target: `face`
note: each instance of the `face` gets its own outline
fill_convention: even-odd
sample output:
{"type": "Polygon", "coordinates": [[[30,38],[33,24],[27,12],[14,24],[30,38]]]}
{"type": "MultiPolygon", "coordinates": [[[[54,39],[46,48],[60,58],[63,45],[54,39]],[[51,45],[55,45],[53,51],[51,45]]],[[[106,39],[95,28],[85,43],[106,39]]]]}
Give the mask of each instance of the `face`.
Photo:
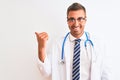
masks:
{"type": "Polygon", "coordinates": [[[71,11],[68,13],[67,20],[68,25],[71,33],[75,38],[79,38],[83,35],[84,31],[84,29],[86,21],[86,15],[84,11],[85,10],[77,10],[75,11],[71,11]]]}

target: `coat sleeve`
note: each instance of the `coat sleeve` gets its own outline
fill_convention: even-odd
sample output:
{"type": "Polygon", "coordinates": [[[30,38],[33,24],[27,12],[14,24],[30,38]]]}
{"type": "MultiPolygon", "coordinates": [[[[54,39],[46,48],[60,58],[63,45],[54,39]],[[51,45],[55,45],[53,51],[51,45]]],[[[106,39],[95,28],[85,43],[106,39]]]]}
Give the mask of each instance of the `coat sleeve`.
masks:
{"type": "Polygon", "coordinates": [[[101,80],[112,80],[112,76],[111,78],[112,75],[111,68],[110,58],[109,55],[110,55],[107,50],[106,43],[105,41],[101,41],[103,42],[102,46],[103,44],[103,60],[102,69],[102,73],[101,80]]]}
{"type": "Polygon", "coordinates": [[[111,70],[107,63],[103,62],[103,69],[102,73],[101,80],[112,80],[111,75],[111,70]]]}
{"type": "Polygon", "coordinates": [[[42,62],[38,59],[37,64],[38,64],[38,68],[40,72],[43,77],[50,77],[51,75],[51,64],[48,58],[49,57],[46,57],[44,63],[42,62]]]}

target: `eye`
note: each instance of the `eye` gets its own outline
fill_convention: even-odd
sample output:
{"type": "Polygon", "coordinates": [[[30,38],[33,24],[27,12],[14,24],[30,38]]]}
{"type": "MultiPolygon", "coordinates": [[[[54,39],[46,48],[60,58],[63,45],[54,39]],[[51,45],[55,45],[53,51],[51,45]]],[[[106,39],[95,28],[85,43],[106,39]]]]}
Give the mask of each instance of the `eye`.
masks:
{"type": "Polygon", "coordinates": [[[69,23],[70,22],[74,22],[76,20],[73,18],[68,18],[69,23]]]}
{"type": "Polygon", "coordinates": [[[85,20],[85,18],[81,17],[80,16],[77,20],[80,22],[85,20]]]}

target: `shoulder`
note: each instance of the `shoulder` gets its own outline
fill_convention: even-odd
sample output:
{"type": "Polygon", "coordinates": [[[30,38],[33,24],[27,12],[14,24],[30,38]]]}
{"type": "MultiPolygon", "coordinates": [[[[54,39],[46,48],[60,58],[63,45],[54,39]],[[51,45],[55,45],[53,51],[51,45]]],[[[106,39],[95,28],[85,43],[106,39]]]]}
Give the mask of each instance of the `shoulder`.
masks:
{"type": "Polygon", "coordinates": [[[102,54],[106,54],[106,41],[104,37],[104,36],[91,33],[90,34],[90,38],[94,45],[94,48],[96,52],[102,54]]]}
{"type": "Polygon", "coordinates": [[[104,46],[106,42],[105,41],[105,40],[104,36],[91,33],[90,34],[90,39],[93,41],[94,45],[95,46],[99,46],[97,45],[101,46],[104,46]]]}

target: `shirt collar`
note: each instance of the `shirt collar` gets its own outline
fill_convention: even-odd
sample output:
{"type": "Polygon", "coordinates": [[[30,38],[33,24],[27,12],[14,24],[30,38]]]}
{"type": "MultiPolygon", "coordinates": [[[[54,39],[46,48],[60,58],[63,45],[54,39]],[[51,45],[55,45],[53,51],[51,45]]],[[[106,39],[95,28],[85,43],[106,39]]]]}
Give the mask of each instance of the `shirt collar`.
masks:
{"type": "MultiPolygon", "coordinates": [[[[76,39],[78,38],[75,38],[75,37],[71,35],[71,32],[69,38],[72,43],[75,39],[76,39]]],[[[86,40],[86,36],[84,31],[83,35],[78,39],[84,40],[86,40]]]]}

